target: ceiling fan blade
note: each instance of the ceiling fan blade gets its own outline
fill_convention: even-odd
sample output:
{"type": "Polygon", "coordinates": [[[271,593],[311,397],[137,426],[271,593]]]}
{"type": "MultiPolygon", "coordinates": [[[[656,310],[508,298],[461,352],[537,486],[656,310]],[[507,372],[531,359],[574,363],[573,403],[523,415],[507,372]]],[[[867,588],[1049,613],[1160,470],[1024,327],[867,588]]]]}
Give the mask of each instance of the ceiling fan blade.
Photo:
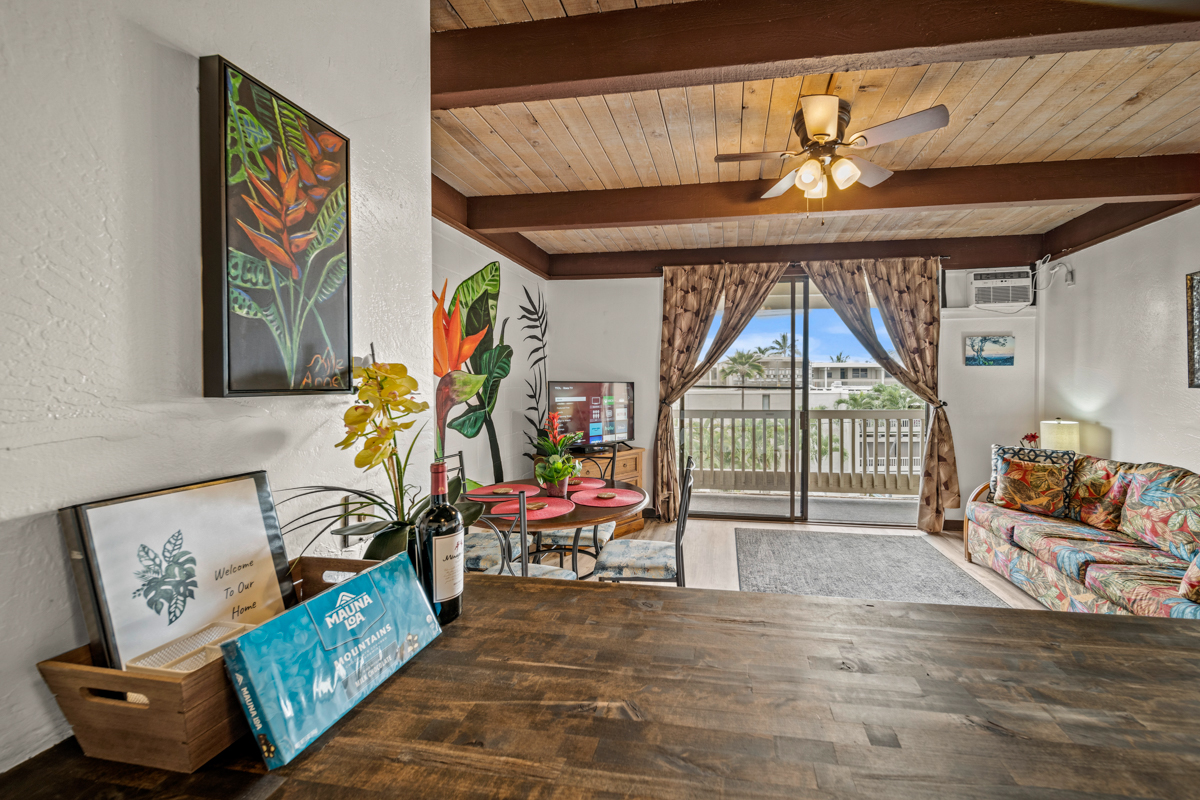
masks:
{"type": "Polygon", "coordinates": [[[873,147],[918,134],[939,129],[949,124],[949,111],[943,104],[938,106],[879,125],[854,134],[848,145],[857,149],[873,147]]]}
{"type": "Polygon", "coordinates": [[[879,166],[859,156],[850,155],[843,156],[852,161],[859,169],[861,174],[857,182],[867,187],[875,186],[891,177],[894,173],[887,169],[879,166]]]}
{"type": "Polygon", "coordinates": [[[795,185],[798,169],[789,172],[769,190],[762,196],[762,199],[768,199],[780,196],[795,185]]]}
{"type": "Polygon", "coordinates": [[[791,151],[769,151],[771,152],[750,153],[718,154],[713,161],[718,163],[731,162],[740,162],[762,160],[770,160],[782,158],[796,154],[791,151]]]}

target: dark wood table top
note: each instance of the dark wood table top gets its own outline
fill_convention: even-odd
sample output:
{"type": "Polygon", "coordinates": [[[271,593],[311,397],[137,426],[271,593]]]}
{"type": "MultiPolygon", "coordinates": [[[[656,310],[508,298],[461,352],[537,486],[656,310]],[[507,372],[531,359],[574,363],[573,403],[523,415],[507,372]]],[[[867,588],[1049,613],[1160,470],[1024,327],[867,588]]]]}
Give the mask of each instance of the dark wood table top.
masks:
{"type": "MultiPolygon", "coordinates": [[[[617,507],[596,507],[576,504],[573,510],[565,515],[543,520],[529,520],[527,526],[529,532],[581,528],[590,528],[599,524],[616,521],[641,512],[648,505],[648,495],[644,490],[633,484],[620,481],[609,481],[610,488],[628,489],[640,493],[642,500],[633,504],[617,507]]],[[[531,477],[504,482],[508,484],[525,484],[537,487],[535,479],[531,477]]],[[[533,497],[527,497],[527,503],[547,497],[544,488],[541,493],[533,497]]],[[[506,499],[513,500],[517,499],[515,494],[506,499]]],[[[498,502],[490,502],[488,506],[498,505],[498,502]]],[[[568,500],[573,492],[568,494],[568,500]]]]}
{"type": "Polygon", "coordinates": [[[382,798],[887,798],[1052,798],[1059,800],[1130,797],[1195,798],[1200,781],[1200,622],[899,603],[468,575],[463,617],[289,766],[267,774],[247,737],[191,776],[86,759],[69,741],[0,777],[0,798],[254,798],[258,800],[378,800],[382,798]]]}

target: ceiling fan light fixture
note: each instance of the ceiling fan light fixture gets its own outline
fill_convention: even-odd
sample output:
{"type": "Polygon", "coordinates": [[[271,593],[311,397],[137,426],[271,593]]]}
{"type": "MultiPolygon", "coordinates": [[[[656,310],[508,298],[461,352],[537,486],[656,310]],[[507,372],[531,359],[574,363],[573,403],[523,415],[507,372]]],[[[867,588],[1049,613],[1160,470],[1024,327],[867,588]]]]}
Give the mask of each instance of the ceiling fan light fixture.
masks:
{"type": "Polygon", "coordinates": [[[821,162],[817,159],[813,158],[807,161],[801,166],[796,179],[796,185],[803,189],[807,190],[815,188],[823,177],[823,171],[821,162]]]}
{"type": "Polygon", "coordinates": [[[805,127],[809,136],[814,140],[822,144],[837,138],[838,128],[839,98],[835,95],[824,94],[800,97],[805,127]]]}
{"type": "Polygon", "coordinates": [[[861,171],[857,165],[849,158],[841,157],[834,161],[829,170],[834,182],[840,190],[844,190],[858,181],[861,176],[861,171]]]}
{"type": "Polygon", "coordinates": [[[828,192],[828,180],[826,176],[822,174],[818,183],[814,188],[805,190],[805,197],[809,199],[821,199],[826,197],[828,192]]]}

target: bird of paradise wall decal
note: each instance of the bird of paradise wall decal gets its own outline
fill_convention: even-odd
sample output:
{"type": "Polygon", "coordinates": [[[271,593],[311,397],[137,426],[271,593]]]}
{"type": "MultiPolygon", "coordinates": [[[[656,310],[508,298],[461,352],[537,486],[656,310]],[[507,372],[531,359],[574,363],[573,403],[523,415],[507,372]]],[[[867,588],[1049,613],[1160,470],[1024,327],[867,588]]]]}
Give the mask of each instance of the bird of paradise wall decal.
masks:
{"type": "MultiPolygon", "coordinates": [[[[223,236],[222,271],[224,319],[210,318],[206,293],[206,394],[350,391],[349,224],[349,140],[218,57],[202,59],[202,105],[205,100],[205,82],[220,77],[222,203],[225,217],[218,233],[223,236]],[[210,338],[210,320],[223,324],[224,340],[216,346],[210,338]],[[218,357],[223,375],[219,393],[214,375],[218,357]]],[[[206,243],[206,284],[210,278],[210,252],[206,243]]],[[[212,219],[205,217],[205,240],[211,235],[212,219]]]]}

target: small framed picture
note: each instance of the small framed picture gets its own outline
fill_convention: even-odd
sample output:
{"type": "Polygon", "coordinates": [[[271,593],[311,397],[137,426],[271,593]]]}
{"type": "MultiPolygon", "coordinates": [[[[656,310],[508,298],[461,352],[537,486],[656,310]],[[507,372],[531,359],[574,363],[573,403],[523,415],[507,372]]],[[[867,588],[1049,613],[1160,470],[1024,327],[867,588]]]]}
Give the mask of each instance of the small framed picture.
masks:
{"type": "Polygon", "coordinates": [[[965,366],[1015,366],[1015,337],[1006,335],[987,335],[985,336],[965,336],[965,366]]]}
{"type": "Polygon", "coordinates": [[[1200,388],[1200,326],[1200,271],[1186,275],[1185,280],[1187,319],[1188,375],[1188,388],[1200,388]]]}
{"type": "Polygon", "coordinates": [[[152,649],[222,620],[256,625],[277,615],[297,601],[266,472],[259,472],[64,508],[59,513],[89,632],[93,664],[118,668],[152,649]]]}

